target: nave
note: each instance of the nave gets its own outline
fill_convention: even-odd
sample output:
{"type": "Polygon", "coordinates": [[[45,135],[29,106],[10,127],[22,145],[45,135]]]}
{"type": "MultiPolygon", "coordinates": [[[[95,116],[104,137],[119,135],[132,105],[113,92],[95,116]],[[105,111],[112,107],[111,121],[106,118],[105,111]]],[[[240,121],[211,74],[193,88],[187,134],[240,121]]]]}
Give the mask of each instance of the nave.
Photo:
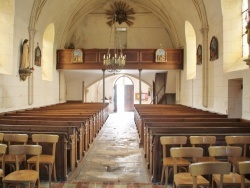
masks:
{"type": "MultiPolygon", "coordinates": [[[[102,128],[100,132],[93,142],[91,147],[84,159],[77,169],[78,169],[74,174],[71,179],[66,182],[53,183],[52,188],[70,187],[128,187],[152,187],[148,171],[145,164],[145,159],[143,155],[143,150],[139,146],[139,139],[137,130],[134,121],[134,112],[123,112],[119,113],[111,113],[102,128]]],[[[42,188],[46,188],[46,183],[41,182],[42,188]]]]}

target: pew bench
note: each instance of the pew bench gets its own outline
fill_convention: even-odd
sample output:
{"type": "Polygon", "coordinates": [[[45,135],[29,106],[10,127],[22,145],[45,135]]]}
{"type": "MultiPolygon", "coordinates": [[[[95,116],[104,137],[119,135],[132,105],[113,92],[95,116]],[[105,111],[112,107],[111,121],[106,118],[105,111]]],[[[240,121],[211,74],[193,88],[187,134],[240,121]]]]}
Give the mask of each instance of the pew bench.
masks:
{"type": "MultiPolygon", "coordinates": [[[[190,136],[207,135],[211,135],[216,136],[217,141],[215,145],[226,145],[225,140],[225,136],[230,135],[250,135],[250,127],[248,123],[248,126],[241,126],[237,127],[231,126],[218,127],[214,126],[210,126],[184,127],[169,127],[165,128],[159,127],[150,128],[149,133],[149,150],[148,148],[149,154],[149,169],[150,173],[152,176],[152,182],[159,182],[161,177],[162,159],[162,147],[160,143],[160,137],[163,136],[168,136],[181,135],[189,137],[190,136]]],[[[186,146],[191,146],[191,145],[188,139],[188,142],[186,146]]],[[[248,157],[249,155],[250,153],[248,153],[248,157]]],[[[206,151],[205,148],[204,151],[206,151]]]]}

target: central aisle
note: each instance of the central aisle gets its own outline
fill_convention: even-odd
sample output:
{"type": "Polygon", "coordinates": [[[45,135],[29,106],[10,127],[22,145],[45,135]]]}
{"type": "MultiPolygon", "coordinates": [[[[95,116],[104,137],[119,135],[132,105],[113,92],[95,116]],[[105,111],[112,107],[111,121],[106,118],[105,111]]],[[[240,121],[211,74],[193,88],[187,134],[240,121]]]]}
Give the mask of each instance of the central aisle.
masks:
{"type": "Polygon", "coordinates": [[[110,114],[107,120],[103,126],[99,134],[95,139],[83,162],[79,165],[77,173],[73,177],[72,182],[115,182],[146,183],[150,183],[150,180],[148,176],[144,157],[142,148],[139,148],[139,139],[134,120],[134,112],[123,112],[121,113],[114,113],[110,114]]]}

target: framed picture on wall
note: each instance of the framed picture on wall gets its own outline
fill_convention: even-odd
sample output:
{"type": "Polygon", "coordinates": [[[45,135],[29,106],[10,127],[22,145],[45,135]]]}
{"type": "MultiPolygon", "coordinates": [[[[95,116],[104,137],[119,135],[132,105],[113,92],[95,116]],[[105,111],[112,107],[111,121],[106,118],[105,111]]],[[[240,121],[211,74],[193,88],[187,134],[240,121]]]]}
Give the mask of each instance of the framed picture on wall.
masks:
{"type": "Polygon", "coordinates": [[[155,53],[155,62],[167,62],[167,54],[165,49],[159,48],[161,49],[157,49],[155,53]]]}
{"type": "Polygon", "coordinates": [[[213,61],[218,59],[219,58],[219,54],[218,49],[219,48],[218,39],[214,36],[213,36],[210,43],[210,61],[213,61]]]}
{"type": "Polygon", "coordinates": [[[40,48],[38,43],[37,42],[37,47],[35,49],[35,65],[40,67],[41,65],[41,58],[42,56],[40,48]]]}
{"type": "MultiPolygon", "coordinates": [[[[148,93],[141,93],[141,100],[144,101],[148,101],[148,93]]],[[[140,95],[139,93],[135,93],[135,98],[136,100],[140,100],[140,97],[139,99],[140,95]]]]}
{"type": "Polygon", "coordinates": [[[201,65],[202,63],[202,46],[200,45],[198,45],[197,50],[196,57],[197,55],[197,65],[201,65]]]}

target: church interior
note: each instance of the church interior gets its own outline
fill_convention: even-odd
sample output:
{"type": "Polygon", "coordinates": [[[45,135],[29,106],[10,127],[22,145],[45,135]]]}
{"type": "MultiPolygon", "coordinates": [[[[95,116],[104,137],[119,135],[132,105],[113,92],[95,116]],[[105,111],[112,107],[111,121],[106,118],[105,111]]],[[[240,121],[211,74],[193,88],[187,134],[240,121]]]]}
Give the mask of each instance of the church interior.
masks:
{"type": "MultiPolygon", "coordinates": [[[[32,186],[57,188],[76,187],[181,187],[183,182],[178,177],[174,152],[169,145],[174,136],[173,147],[194,149],[193,137],[199,137],[206,145],[199,144],[197,152],[189,152],[185,169],[190,179],[192,166],[190,158],[199,158],[198,154],[202,149],[202,155],[209,156],[213,163],[219,161],[212,154],[213,145],[228,150],[238,150],[238,154],[227,152],[223,159],[225,174],[229,164],[231,169],[224,177],[223,183],[229,186],[246,187],[250,185],[249,171],[242,172],[243,167],[250,161],[250,23],[250,0],[108,0],[0,0],[0,154],[4,156],[0,158],[1,166],[0,177],[2,186],[31,182],[32,186]],[[18,169],[16,165],[25,168],[24,159],[15,164],[15,160],[9,156],[13,145],[42,145],[41,153],[37,154],[41,164],[37,172],[35,160],[28,159],[27,164],[37,175],[32,181],[11,175],[18,169]],[[230,182],[232,172],[239,176],[230,182]],[[42,160],[46,160],[46,168],[42,167],[42,160]],[[238,143],[231,142],[231,138],[238,139],[238,143]],[[234,162],[240,155],[241,161],[234,162]],[[49,162],[45,155],[51,155],[49,162]],[[36,138],[42,137],[41,143],[36,138]],[[243,183],[242,173],[246,178],[243,183]]],[[[203,187],[209,181],[219,186],[220,181],[212,180],[203,180],[203,187]]],[[[191,178],[189,186],[195,184],[191,178]]]]}

